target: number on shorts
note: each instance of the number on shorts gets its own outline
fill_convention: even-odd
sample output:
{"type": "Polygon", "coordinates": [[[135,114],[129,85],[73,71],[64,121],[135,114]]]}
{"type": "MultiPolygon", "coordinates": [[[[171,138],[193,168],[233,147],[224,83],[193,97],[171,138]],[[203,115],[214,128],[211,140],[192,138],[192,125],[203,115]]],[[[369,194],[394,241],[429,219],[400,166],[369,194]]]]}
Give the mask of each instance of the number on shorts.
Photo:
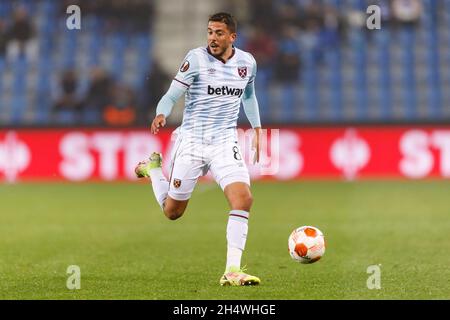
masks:
{"type": "Polygon", "coordinates": [[[233,148],[234,158],[239,161],[243,159],[242,158],[239,152],[239,150],[237,146],[234,146],[233,148]]]}

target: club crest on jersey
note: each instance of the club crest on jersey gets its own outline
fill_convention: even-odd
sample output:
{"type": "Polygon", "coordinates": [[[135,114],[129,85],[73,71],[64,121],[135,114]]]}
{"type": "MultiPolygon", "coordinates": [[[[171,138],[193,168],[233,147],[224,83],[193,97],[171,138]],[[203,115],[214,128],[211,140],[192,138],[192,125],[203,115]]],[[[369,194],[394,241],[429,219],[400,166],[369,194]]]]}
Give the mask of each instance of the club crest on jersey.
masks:
{"type": "Polygon", "coordinates": [[[181,72],[185,72],[189,69],[190,65],[188,60],[185,60],[181,66],[180,69],[181,72]]]}
{"type": "Polygon", "coordinates": [[[247,67],[238,67],[237,70],[238,68],[238,73],[240,77],[244,79],[247,75],[247,67]]]}
{"type": "Polygon", "coordinates": [[[174,179],[173,182],[173,184],[175,188],[179,188],[181,185],[181,180],[179,179],[174,179]]]}

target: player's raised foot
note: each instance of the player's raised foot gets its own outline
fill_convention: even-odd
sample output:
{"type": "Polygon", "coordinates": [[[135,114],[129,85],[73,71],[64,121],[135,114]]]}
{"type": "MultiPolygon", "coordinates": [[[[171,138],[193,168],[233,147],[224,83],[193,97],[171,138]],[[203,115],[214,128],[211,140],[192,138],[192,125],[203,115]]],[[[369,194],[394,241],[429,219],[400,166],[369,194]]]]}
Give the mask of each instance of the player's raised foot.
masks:
{"type": "Polygon", "coordinates": [[[153,152],[149,159],[144,161],[139,162],[135,169],[136,176],[139,178],[148,178],[150,177],[149,170],[158,168],[162,168],[162,157],[161,153],[153,152]]]}
{"type": "Polygon", "coordinates": [[[221,278],[220,281],[220,285],[225,286],[247,286],[258,285],[260,284],[260,280],[258,277],[250,275],[245,273],[245,269],[241,269],[232,267],[227,270],[221,278]]]}

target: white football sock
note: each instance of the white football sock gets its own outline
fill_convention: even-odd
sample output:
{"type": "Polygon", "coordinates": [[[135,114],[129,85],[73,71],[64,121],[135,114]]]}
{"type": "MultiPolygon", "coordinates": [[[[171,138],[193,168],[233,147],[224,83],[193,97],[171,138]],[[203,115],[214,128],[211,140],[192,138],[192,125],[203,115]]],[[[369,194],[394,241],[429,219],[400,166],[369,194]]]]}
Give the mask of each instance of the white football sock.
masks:
{"type": "Polygon", "coordinates": [[[149,172],[151,178],[151,182],[156,199],[162,209],[163,207],[164,201],[166,200],[169,188],[169,183],[163,173],[161,168],[157,168],[153,169],[150,169],[149,172]]]}
{"type": "Polygon", "coordinates": [[[241,210],[232,210],[231,209],[227,226],[227,254],[226,273],[230,267],[240,268],[242,255],[245,245],[247,237],[248,227],[248,221],[249,213],[245,211],[241,210]]]}

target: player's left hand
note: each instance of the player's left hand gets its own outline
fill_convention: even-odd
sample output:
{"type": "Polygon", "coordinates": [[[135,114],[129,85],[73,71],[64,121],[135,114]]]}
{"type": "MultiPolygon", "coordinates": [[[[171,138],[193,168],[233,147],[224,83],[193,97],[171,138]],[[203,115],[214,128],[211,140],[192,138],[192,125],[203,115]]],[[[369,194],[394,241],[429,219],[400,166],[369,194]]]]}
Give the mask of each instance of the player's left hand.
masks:
{"type": "Polygon", "coordinates": [[[255,164],[259,162],[260,156],[260,140],[261,130],[263,130],[259,127],[255,128],[254,129],[255,133],[253,137],[252,146],[252,150],[254,150],[255,154],[254,152],[253,164],[255,164]]]}

